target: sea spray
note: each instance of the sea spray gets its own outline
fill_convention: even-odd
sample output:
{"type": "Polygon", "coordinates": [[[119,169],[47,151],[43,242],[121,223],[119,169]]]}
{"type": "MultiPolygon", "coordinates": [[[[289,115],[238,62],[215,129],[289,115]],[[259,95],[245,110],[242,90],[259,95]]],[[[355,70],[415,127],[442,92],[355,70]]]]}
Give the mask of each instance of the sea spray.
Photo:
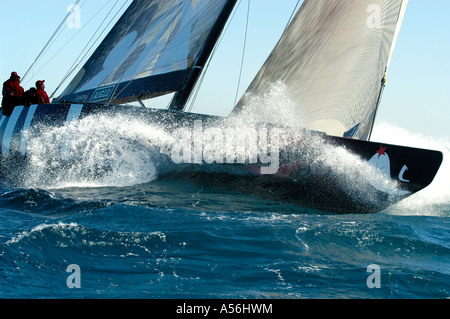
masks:
{"type": "MultiPolygon", "coordinates": [[[[256,136],[258,146],[264,145],[264,151],[251,158],[250,147],[244,148],[238,143],[232,144],[236,151],[248,152],[244,154],[235,154],[236,163],[241,158],[251,163],[252,158],[256,158],[268,168],[275,168],[267,173],[281,177],[289,177],[299,183],[308,178],[316,180],[318,193],[321,187],[334,189],[362,202],[376,204],[378,198],[372,184],[382,185],[387,192],[395,192],[397,185],[388,178],[382,175],[366,161],[342,147],[329,144],[321,133],[310,131],[295,127],[279,131],[279,126],[259,123],[253,118],[242,116],[235,116],[197,125],[201,130],[195,130],[195,122],[176,125],[152,122],[146,119],[131,115],[109,115],[99,114],[85,117],[67,127],[46,128],[38,130],[39,134],[29,137],[27,148],[29,160],[24,170],[24,188],[58,188],[68,186],[94,187],[109,186],[128,186],[151,182],[169,167],[176,170],[178,167],[173,159],[173,150],[181,138],[175,133],[186,124],[189,134],[203,134],[219,131],[222,135],[233,130],[233,136],[249,136],[253,132],[265,132],[256,136]],[[69,128],[72,141],[64,154],[69,157],[70,161],[63,161],[61,152],[69,128]],[[260,136],[266,136],[265,142],[260,136]]],[[[216,139],[208,136],[197,155],[200,160],[188,163],[211,173],[228,172],[225,166],[229,161],[217,159],[218,150],[210,149],[216,139]],[[213,158],[217,165],[207,166],[213,158]]],[[[268,103],[275,98],[280,90],[275,90],[272,95],[267,95],[264,103],[268,103]]],[[[195,144],[198,139],[192,138],[192,150],[200,149],[195,144]]]]}
{"type": "Polygon", "coordinates": [[[291,116],[298,113],[299,108],[297,104],[301,104],[301,101],[294,101],[289,93],[288,87],[281,81],[276,81],[269,84],[267,92],[264,94],[254,94],[250,92],[246,93],[242,101],[242,104],[238,104],[234,112],[232,112],[231,117],[233,120],[247,123],[276,123],[291,127],[303,127],[302,116],[291,116]]]}
{"type": "Polygon", "coordinates": [[[25,187],[60,187],[66,184],[77,184],[97,186],[123,186],[149,182],[157,177],[157,165],[163,162],[159,159],[160,148],[172,142],[170,135],[155,125],[146,124],[142,120],[128,116],[121,116],[93,115],[80,120],[70,128],[72,132],[71,144],[69,149],[70,161],[62,161],[61,148],[67,128],[63,127],[46,128],[37,136],[31,137],[27,147],[27,152],[29,160],[26,170],[27,177],[25,181],[25,187]]]}
{"type": "MultiPolygon", "coordinates": [[[[398,188],[398,184],[375,168],[365,160],[347,150],[343,146],[331,145],[325,140],[322,133],[305,130],[304,118],[300,113],[302,101],[294,100],[291,96],[289,89],[281,80],[269,83],[266,94],[254,94],[250,92],[246,93],[241,103],[231,115],[234,121],[242,126],[258,123],[276,123],[288,128],[281,136],[281,142],[279,146],[281,150],[288,150],[288,161],[296,165],[290,165],[299,168],[297,181],[313,176],[318,182],[318,186],[323,185],[328,188],[332,184],[336,191],[341,191],[362,202],[369,202],[375,205],[379,198],[376,194],[378,189],[388,194],[403,196],[405,192],[398,188]]],[[[284,171],[283,165],[279,168],[284,171]]]]}

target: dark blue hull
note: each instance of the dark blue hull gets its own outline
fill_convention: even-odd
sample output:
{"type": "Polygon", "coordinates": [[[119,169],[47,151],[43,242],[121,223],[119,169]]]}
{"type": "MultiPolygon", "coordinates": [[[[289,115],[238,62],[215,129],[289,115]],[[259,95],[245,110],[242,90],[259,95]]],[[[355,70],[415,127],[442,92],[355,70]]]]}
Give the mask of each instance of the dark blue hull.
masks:
{"type": "MultiPolygon", "coordinates": [[[[371,213],[380,211],[429,185],[433,180],[442,162],[441,152],[341,138],[305,130],[295,131],[278,127],[278,133],[290,136],[289,143],[282,143],[276,154],[273,149],[265,154],[273,159],[264,161],[260,155],[255,161],[236,159],[232,160],[204,159],[205,149],[201,149],[196,153],[193,145],[193,155],[187,160],[174,151],[173,145],[159,150],[165,165],[159,165],[158,178],[187,180],[215,187],[253,194],[266,198],[333,212],[345,213],[360,212],[371,213]],[[377,166],[381,176],[370,176],[367,163],[377,166]],[[274,162],[273,155],[277,155],[275,168],[274,162]]],[[[196,136],[199,123],[202,129],[215,128],[219,130],[233,122],[232,119],[173,111],[140,108],[129,106],[107,106],[100,104],[51,104],[45,105],[17,106],[9,117],[0,116],[1,173],[3,181],[19,187],[27,177],[25,168],[28,164],[28,145],[30,140],[45,133],[50,127],[59,127],[63,129],[57,146],[58,154],[52,154],[48,160],[59,163],[62,167],[78,159],[70,155],[74,125],[86,117],[104,114],[112,116],[129,116],[163,127],[169,135],[183,127],[195,145],[196,136]]],[[[106,168],[104,163],[99,163],[99,172],[106,168]]]]}

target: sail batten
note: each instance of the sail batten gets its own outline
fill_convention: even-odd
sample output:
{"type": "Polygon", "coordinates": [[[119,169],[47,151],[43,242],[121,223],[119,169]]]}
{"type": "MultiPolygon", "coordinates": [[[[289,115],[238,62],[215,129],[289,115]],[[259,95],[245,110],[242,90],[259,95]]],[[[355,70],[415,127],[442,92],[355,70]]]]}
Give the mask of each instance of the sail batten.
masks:
{"type": "Polygon", "coordinates": [[[266,93],[274,83],[282,83],[296,108],[289,105],[290,117],[306,128],[325,132],[330,135],[350,137],[367,140],[372,127],[383,79],[391,56],[395,37],[398,33],[405,2],[400,0],[305,0],[295,17],[232,113],[243,113],[262,121],[275,122],[281,124],[285,117],[273,116],[273,112],[287,112],[282,109],[268,112],[250,107],[248,102],[252,97],[266,93]],[[269,113],[271,118],[264,118],[269,113]]]}
{"type": "Polygon", "coordinates": [[[231,1],[227,0],[134,0],[127,10],[62,94],[56,101],[68,100],[70,101],[99,102],[112,100],[119,103],[135,101],[177,91],[200,54],[205,41],[224,8],[231,1]]]}

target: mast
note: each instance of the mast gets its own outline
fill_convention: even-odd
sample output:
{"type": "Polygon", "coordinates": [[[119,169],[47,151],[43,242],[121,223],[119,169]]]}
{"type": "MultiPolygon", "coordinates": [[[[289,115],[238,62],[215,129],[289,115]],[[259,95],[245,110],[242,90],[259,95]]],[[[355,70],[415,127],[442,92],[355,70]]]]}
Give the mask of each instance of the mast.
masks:
{"type": "Polygon", "coordinates": [[[176,110],[183,111],[193,89],[214,47],[229,17],[232,12],[237,0],[229,0],[225,5],[219,17],[213,26],[209,35],[197,59],[186,75],[185,80],[182,84],[180,89],[176,92],[169,107],[170,110],[176,110]]]}
{"type": "Polygon", "coordinates": [[[386,83],[386,74],[385,74],[381,81],[381,86],[380,91],[378,97],[373,115],[371,121],[371,123],[367,138],[365,139],[369,141],[371,137],[373,130],[377,113],[379,107],[386,83]]]}

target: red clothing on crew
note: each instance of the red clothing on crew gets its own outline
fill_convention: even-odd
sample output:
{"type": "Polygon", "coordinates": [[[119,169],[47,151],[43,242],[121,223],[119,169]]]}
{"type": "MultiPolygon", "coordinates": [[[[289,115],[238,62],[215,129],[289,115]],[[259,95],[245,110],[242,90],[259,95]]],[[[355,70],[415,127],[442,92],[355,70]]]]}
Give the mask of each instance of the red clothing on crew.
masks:
{"type": "Polygon", "coordinates": [[[38,104],[49,104],[50,102],[49,98],[45,90],[41,89],[38,89],[36,93],[37,94],[38,104]]]}
{"type": "Polygon", "coordinates": [[[2,105],[2,114],[6,116],[10,116],[15,106],[22,104],[22,97],[24,93],[24,89],[20,85],[20,78],[16,72],[12,72],[10,79],[4,82],[3,85],[2,96],[3,94],[2,105]]]}
{"type": "Polygon", "coordinates": [[[23,97],[22,96],[24,92],[24,89],[20,86],[20,82],[16,80],[17,81],[13,81],[10,79],[3,83],[4,96],[13,96],[17,98],[23,97]]]}

